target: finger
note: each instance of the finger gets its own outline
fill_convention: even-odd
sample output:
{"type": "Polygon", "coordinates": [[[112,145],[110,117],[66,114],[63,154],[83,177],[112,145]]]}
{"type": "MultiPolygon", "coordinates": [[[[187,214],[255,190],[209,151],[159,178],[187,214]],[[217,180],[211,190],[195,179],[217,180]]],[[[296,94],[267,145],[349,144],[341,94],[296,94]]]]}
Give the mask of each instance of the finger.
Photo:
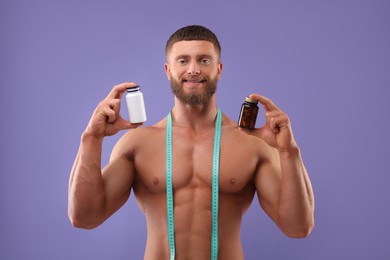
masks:
{"type": "Polygon", "coordinates": [[[144,124],[142,123],[132,123],[123,118],[121,115],[116,115],[116,119],[115,123],[116,127],[120,130],[133,129],[138,127],[144,124]]]}
{"type": "MultiPolygon", "coordinates": [[[[118,125],[121,131],[122,130],[134,128],[138,127],[134,124],[133,124],[126,120],[122,117],[119,114],[118,117],[118,125]]],[[[141,124],[137,124],[137,125],[141,125],[142,123],[141,124]]]]}
{"type": "Polygon", "coordinates": [[[283,114],[281,111],[277,111],[273,110],[275,111],[270,111],[266,112],[265,116],[267,117],[265,118],[270,118],[277,117],[283,114]]]}
{"type": "Polygon", "coordinates": [[[256,100],[263,105],[264,109],[268,112],[269,111],[277,110],[280,111],[280,109],[269,99],[264,96],[257,94],[251,94],[249,97],[256,100]]]}
{"type": "Polygon", "coordinates": [[[112,100],[103,100],[99,105],[96,110],[96,111],[100,116],[105,117],[108,122],[111,123],[115,121],[120,109],[120,100],[114,99],[110,99],[112,100]]]}
{"type": "Polygon", "coordinates": [[[279,133],[280,129],[284,127],[288,126],[289,122],[287,115],[280,113],[280,114],[276,116],[272,116],[267,119],[267,120],[269,123],[271,130],[275,133],[279,133]]]}
{"type": "Polygon", "coordinates": [[[103,107],[101,111],[101,114],[106,117],[107,122],[110,123],[114,122],[116,119],[116,114],[114,110],[108,107],[103,107]]]}
{"type": "Polygon", "coordinates": [[[120,99],[109,99],[111,100],[106,100],[106,104],[117,113],[119,113],[120,109],[121,101],[120,99]]]}
{"type": "Polygon", "coordinates": [[[275,135],[277,133],[279,133],[280,129],[278,126],[280,123],[280,119],[276,117],[272,117],[274,118],[270,118],[269,121],[270,127],[273,133],[274,131],[275,135]]]}
{"type": "Polygon", "coordinates": [[[136,86],[136,83],[132,82],[127,82],[119,84],[115,86],[114,86],[108,95],[107,98],[114,99],[120,99],[122,95],[126,90],[127,88],[136,86]]]}

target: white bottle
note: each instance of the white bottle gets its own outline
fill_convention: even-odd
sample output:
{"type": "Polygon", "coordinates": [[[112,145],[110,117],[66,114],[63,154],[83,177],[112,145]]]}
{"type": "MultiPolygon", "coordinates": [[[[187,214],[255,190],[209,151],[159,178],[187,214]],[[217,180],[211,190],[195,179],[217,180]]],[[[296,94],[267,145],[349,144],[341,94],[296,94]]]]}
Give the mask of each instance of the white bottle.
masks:
{"type": "Polygon", "coordinates": [[[140,92],[140,87],[139,85],[127,88],[126,101],[128,110],[129,118],[131,123],[141,123],[146,121],[147,119],[143,95],[141,91],[140,92]]]}

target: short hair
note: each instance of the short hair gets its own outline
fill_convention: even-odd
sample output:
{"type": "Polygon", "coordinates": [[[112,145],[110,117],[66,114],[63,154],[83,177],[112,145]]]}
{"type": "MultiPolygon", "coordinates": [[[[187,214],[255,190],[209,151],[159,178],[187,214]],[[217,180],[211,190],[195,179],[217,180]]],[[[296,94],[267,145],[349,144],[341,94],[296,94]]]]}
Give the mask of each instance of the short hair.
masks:
{"type": "Polygon", "coordinates": [[[220,56],[221,54],[221,46],[216,35],[210,30],[207,28],[203,26],[197,25],[190,25],[179,29],[171,35],[166,44],[166,50],[165,48],[166,56],[172,47],[174,43],[181,41],[203,40],[211,42],[218,51],[220,56]]]}

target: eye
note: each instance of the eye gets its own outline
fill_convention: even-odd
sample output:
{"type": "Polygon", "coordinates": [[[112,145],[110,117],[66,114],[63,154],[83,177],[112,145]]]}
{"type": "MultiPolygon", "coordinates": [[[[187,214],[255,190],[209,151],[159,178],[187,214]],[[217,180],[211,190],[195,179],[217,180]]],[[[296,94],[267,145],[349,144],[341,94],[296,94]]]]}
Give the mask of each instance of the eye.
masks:
{"type": "Polygon", "coordinates": [[[209,65],[211,62],[211,60],[207,58],[202,58],[200,61],[201,64],[204,65],[209,65]]]}
{"type": "Polygon", "coordinates": [[[183,65],[187,64],[187,60],[183,58],[179,59],[178,58],[177,62],[179,65],[183,65]]]}

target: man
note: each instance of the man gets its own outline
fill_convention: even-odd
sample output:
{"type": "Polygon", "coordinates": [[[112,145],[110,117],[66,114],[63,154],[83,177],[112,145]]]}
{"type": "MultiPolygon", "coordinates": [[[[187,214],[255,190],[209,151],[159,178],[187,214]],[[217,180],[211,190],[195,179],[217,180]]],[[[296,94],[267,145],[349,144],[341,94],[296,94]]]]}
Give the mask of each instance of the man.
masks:
{"type": "MultiPolygon", "coordinates": [[[[149,127],[140,127],[125,120],[119,114],[121,98],[127,87],[136,83],[124,83],[115,86],[104,100],[97,106],[81,139],[80,148],[71,173],[69,189],[69,216],[74,226],[87,229],[95,228],[106,220],[126,202],[133,188],[139,207],[145,215],[147,224],[147,240],[144,259],[169,259],[171,252],[167,224],[166,153],[166,136],[168,117],[149,127]],[[102,139],[124,129],[131,129],[115,145],[108,165],[101,170],[102,139]]],[[[174,94],[174,106],[171,113],[172,135],[172,165],[174,208],[174,228],[176,259],[211,259],[212,216],[212,194],[213,150],[217,110],[215,92],[223,67],[220,58],[221,50],[217,37],[207,28],[200,26],[188,26],[176,31],[167,42],[165,70],[174,94]]],[[[244,258],[240,237],[240,223],[256,192],[263,209],[283,232],[290,237],[306,237],[314,226],[314,197],[310,181],[301,158],[300,151],[294,139],[288,116],[270,100],[258,94],[251,94],[251,98],[261,103],[265,110],[266,124],[259,129],[249,130],[240,129],[235,122],[223,114],[220,141],[218,211],[218,259],[235,260],[244,258]]]]}

